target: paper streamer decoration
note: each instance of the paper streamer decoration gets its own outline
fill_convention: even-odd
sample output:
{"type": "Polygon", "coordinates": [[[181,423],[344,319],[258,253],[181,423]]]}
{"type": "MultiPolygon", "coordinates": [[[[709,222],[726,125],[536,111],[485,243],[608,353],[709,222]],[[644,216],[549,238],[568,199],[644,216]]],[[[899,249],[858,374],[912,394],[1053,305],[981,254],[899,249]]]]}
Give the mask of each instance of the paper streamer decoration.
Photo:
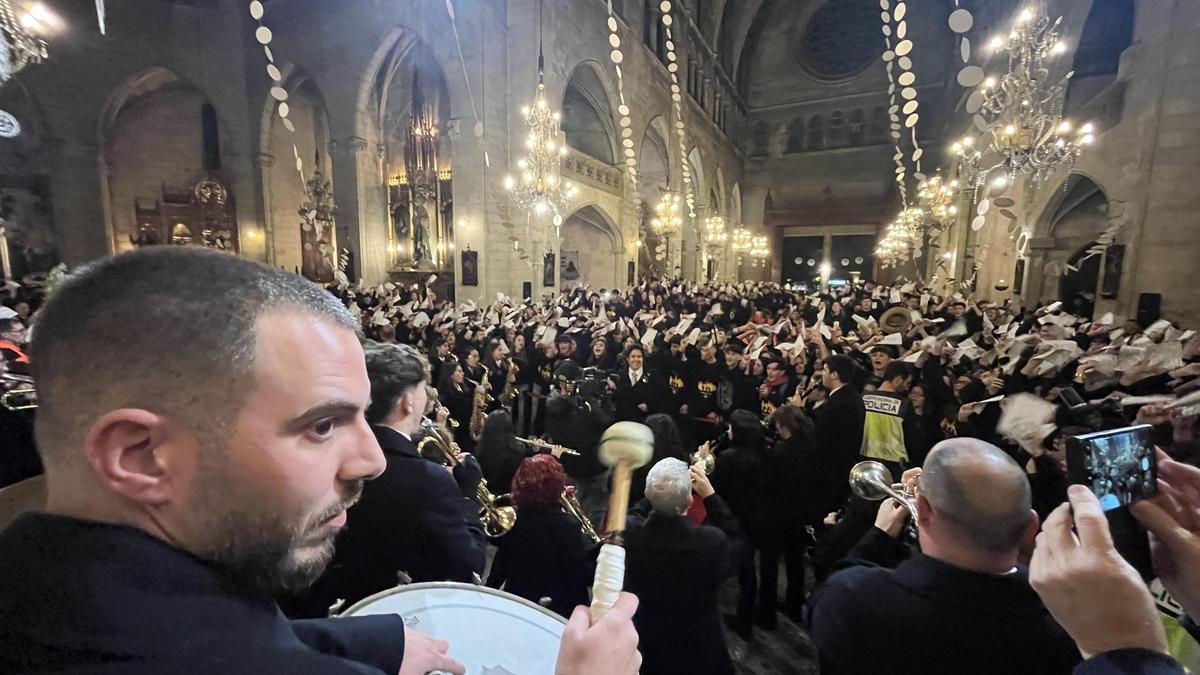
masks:
{"type": "Polygon", "coordinates": [[[261,0],[253,0],[248,7],[250,15],[258,23],[254,34],[256,41],[262,45],[267,62],[267,73],[271,81],[270,95],[276,102],[276,109],[283,125],[292,136],[292,141],[295,167],[298,172],[302,188],[305,189],[306,181],[303,166],[303,162],[299,154],[295,138],[295,125],[289,118],[290,108],[287,102],[289,95],[282,83],[282,73],[276,65],[273,52],[270,47],[273,37],[273,33],[263,22],[265,8],[261,0]]]}

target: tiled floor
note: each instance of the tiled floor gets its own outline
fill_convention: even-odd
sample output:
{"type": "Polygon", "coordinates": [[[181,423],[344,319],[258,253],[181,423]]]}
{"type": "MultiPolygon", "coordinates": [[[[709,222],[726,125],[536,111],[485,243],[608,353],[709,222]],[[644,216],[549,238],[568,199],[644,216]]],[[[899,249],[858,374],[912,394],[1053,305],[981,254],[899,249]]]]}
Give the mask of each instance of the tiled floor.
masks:
{"type": "MultiPolygon", "coordinates": [[[[734,633],[726,630],[726,640],[739,674],[744,675],[816,675],[818,671],[814,648],[803,629],[781,614],[776,629],[769,631],[756,627],[751,640],[747,642],[734,633]]],[[[720,599],[723,612],[732,613],[736,607],[737,583],[731,580],[722,590],[720,599]]]]}

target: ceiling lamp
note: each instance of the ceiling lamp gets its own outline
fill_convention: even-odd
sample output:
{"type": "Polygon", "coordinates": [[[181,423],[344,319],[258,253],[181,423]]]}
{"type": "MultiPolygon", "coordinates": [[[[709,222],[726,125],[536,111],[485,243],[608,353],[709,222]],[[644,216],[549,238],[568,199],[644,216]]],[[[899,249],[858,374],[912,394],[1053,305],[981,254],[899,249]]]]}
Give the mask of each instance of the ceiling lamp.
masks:
{"type": "Polygon", "coordinates": [[[561,126],[561,114],[549,106],[544,79],[544,58],[541,35],[539,6],[538,82],[532,104],[521,109],[529,130],[525,145],[528,154],[517,162],[517,176],[505,176],[504,183],[512,205],[539,220],[549,217],[554,227],[555,240],[559,236],[564,213],[577,195],[578,187],[560,177],[561,159],[567,152],[565,142],[560,138],[561,126]]]}
{"type": "Polygon", "coordinates": [[[770,249],[768,239],[766,235],[755,235],[751,241],[750,255],[754,260],[755,267],[765,265],[766,259],[770,257],[770,249]]]}
{"type": "Polygon", "coordinates": [[[19,10],[14,4],[13,0],[0,0],[0,30],[3,34],[4,41],[0,48],[0,83],[5,82],[27,65],[39,63],[48,56],[46,44],[38,35],[49,33],[61,21],[43,3],[38,2],[29,6],[27,10],[19,10]]]}
{"type": "Polygon", "coordinates": [[[743,226],[740,226],[732,232],[731,248],[736,255],[741,256],[747,254],[751,251],[753,240],[752,236],[749,230],[743,226]]]}
{"type": "Polygon", "coordinates": [[[892,223],[888,225],[874,253],[883,267],[893,267],[920,256],[923,246],[923,225],[927,216],[923,208],[911,207],[903,210],[892,223]]]}
{"type": "Polygon", "coordinates": [[[954,203],[957,197],[959,188],[959,181],[955,179],[944,181],[939,171],[932,177],[918,184],[918,204],[926,216],[926,223],[930,229],[938,233],[954,219],[959,209],[954,203]]]}
{"type": "Polygon", "coordinates": [[[1012,184],[1019,173],[1030,177],[1036,186],[1044,183],[1059,167],[1070,168],[1084,146],[1093,142],[1093,124],[1075,126],[1061,116],[1064,93],[1072,71],[1056,82],[1047,80],[1052,69],[1048,62],[1068,51],[1059,36],[1060,17],[1052,21],[1036,2],[1027,2],[1020,10],[1008,35],[994,37],[989,45],[993,50],[1006,52],[1008,56],[1008,71],[1000,77],[986,77],[968,102],[968,110],[978,105],[975,124],[985,135],[979,139],[968,136],[953,144],[952,149],[959,158],[962,173],[976,189],[1000,170],[1012,184]]]}
{"type": "Polygon", "coordinates": [[[705,237],[706,241],[709,245],[716,246],[722,245],[727,241],[729,237],[726,224],[726,218],[722,216],[711,216],[705,219],[705,237]]]}

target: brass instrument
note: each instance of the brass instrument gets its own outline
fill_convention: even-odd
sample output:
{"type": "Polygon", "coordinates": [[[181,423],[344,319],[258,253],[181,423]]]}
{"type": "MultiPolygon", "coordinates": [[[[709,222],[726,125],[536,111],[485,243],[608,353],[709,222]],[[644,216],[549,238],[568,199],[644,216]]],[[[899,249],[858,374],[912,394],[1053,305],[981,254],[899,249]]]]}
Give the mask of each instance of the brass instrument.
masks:
{"type": "Polygon", "coordinates": [[[0,406],[10,411],[19,411],[35,409],[38,407],[36,390],[31,377],[9,373],[0,373],[0,399],[0,406]]]}
{"type": "MultiPolygon", "coordinates": [[[[495,497],[488,489],[486,479],[481,478],[475,498],[480,504],[479,516],[485,532],[489,537],[500,537],[512,529],[516,519],[515,507],[498,505],[499,500],[505,496],[495,497]]],[[[447,466],[453,467],[460,464],[449,445],[438,430],[437,425],[426,418],[421,425],[426,434],[417,444],[418,453],[422,453],[426,445],[431,444],[443,453],[447,466]]]]}
{"type": "Polygon", "coordinates": [[[915,505],[915,495],[907,493],[904,486],[894,486],[890,471],[880,462],[869,460],[858,463],[852,467],[849,477],[849,483],[854,495],[866,500],[877,501],[889,498],[897,500],[908,510],[910,516],[909,525],[915,533],[917,526],[917,513],[915,505]]]}
{"type": "Polygon", "coordinates": [[[575,496],[575,488],[572,486],[567,486],[560,497],[560,501],[563,509],[567,514],[577,519],[580,523],[581,532],[588,537],[595,543],[599,543],[603,540],[594,527],[590,520],[582,510],[581,506],[575,496]]]}
{"type": "Polygon", "coordinates": [[[700,446],[694,456],[693,465],[699,465],[705,475],[711,475],[716,465],[716,457],[709,445],[705,444],[700,446]]]}
{"type": "MultiPolygon", "coordinates": [[[[539,439],[532,439],[517,437],[514,439],[519,442],[530,446],[547,450],[552,450],[555,446],[555,444],[539,439]]],[[[566,447],[559,446],[563,454],[578,456],[581,454],[577,451],[566,447]]]]}
{"type": "Polygon", "coordinates": [[[500,397],[500,402],[502,406],[511,407],[515,400],[518,393],[516,383],[517,376],[520,369],[511,357],[506,358],[506,377],[504,390],[500,397]]]}
{"type": "Polygon", "coordinates": [[[472,440],[478,441],[481,436],[486,416],[487,405],[494,400],[488,391],[490,387],[489,372],[486,366],[482,366],[483,374],[480,382],[469,381],[475,388],[472,413],[469,424],[469,430],[472,440]]]}

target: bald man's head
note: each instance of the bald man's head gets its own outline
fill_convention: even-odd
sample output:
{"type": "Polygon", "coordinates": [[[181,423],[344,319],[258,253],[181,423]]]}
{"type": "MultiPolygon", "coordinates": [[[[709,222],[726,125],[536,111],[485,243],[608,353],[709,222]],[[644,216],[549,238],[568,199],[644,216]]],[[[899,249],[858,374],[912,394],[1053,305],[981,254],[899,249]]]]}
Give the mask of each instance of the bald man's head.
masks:
{"type": "Polygon", "coordinates": [[[1027,478],[1015,460],[994,445],[976,439],[957,438],[941,442],[932,449],[925,462],[920,480],[921,494],[930,504],[946,528],[947,533],[961,544],[990,553],[1003,553],[1016,549],[1020,544],[1030,518],[1031,492],[1027,478]]]}

